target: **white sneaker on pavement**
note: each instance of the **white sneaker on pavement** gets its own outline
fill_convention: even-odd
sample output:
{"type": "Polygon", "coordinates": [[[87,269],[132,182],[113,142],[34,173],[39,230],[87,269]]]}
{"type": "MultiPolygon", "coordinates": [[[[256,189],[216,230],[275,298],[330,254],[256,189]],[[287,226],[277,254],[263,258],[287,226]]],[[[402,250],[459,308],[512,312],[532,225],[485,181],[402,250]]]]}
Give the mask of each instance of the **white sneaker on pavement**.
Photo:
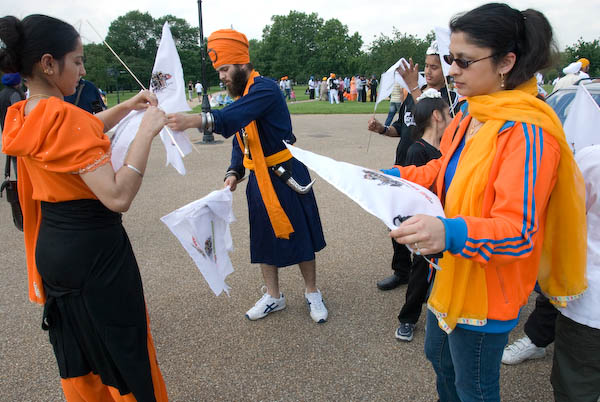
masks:
{"type": "MultiPolygon", "coordinates": [[[[286,306],[285,296],[281,293],[279,298],[273,298],[270,294],[265,292],[261,298],[257,301],[253,307],[246,312],[246,317],[250,320],[257,320],[263,318],[269,314],[273,312],[281,310],[285,308],[286,306]]],[[[265,291],[267,289],[263,287],[265,291]]]]}
{"type": "Polygon", "coordinates": [[[317,323],[323,323],[327,321],[328,315],[328,311],[323,301],[322,294],[318,288],[317,291],[312,293],[305,293],[305,297],[310,311],[310,315],[313,320],[317,323]]]}
{"type": "Polygon", "coordinates": [[[546,348],[544,347],[538,347],[534,344],[532,342],[529,337],[526,336],[517,340],[513,343],[505,347],[502,357],[502,363],[509,365],[515,365],[529,359],[537,359],[545,356],[546,348]]]}

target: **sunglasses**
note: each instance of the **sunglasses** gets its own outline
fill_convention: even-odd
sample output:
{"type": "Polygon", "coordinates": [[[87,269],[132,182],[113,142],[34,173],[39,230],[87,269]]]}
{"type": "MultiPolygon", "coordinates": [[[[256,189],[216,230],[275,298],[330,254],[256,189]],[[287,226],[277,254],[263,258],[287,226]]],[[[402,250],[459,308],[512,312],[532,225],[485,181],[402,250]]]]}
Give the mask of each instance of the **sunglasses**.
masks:
{"type": "Polygon", "coordinates": [[[498,54],[493,54],[489,56],[475,60],[467,60],[456,58],[451,54],[449,55],[445,55],[443,56],[444,60],[448,65],[453,65],[451,64],[455,62],[458,67],[462,69],[466,69],[472,64],[495,56],[498,54]]]}

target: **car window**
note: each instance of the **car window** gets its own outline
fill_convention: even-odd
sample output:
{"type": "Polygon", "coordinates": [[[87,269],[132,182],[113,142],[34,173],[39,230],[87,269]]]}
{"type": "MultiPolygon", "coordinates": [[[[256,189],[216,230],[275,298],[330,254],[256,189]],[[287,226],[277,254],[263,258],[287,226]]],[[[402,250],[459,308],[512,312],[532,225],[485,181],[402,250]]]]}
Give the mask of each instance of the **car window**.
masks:
{"type": "MultiPolygon", "coordinates": [[[[554,110],[563,124],[564,124],[566,118],[570,111],[574,98],[576,94],[576,90],[561,90],[554,93],[546,99],[547,102],[554,110]]],[[[590,94],[600,107],[600,93],[594,92],[590,94]]]]}
{"type": "Polygon", "coordinates": [[[551,96],[547,98],[547,103],[553,108],[560,120],[563,125],[570,108],[570,105],[574,98],[576,93],[575,91],[560,91],[555,93],[551,96]]]}

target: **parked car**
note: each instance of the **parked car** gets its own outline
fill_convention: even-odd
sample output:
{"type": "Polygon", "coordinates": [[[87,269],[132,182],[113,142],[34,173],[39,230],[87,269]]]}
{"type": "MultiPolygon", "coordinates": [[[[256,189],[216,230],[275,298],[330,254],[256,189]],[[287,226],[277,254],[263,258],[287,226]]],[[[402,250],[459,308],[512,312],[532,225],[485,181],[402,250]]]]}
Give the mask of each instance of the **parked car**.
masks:
{"type": "MultiPolygon", "coordinates": [[[[563,124],[570,110],[570,107],[575,97],[578,86],[574,85],[556,91],[550,94],[546,99],[546,101],[554,110],[563,124]]],[[[579,85],[584,85],[598,105],[600,106],[600,82],[596,82],[597,78],[593,80],[582,80],[579,85]]]]}

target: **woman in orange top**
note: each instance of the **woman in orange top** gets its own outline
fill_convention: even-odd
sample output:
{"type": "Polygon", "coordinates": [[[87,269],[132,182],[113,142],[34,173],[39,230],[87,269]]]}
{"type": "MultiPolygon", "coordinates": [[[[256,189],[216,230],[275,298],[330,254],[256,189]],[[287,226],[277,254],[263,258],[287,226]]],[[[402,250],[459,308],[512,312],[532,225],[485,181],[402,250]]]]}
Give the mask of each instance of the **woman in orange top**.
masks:
{"type": "Polygon", "coordinates": [[[552,29],[544,15],[534,10],[519,11],[504,4],[491,3],[457,16],[450,23],[451,37],[450,54],[445,56],[458,91],[467,100],[444,134],[440,148],[442,157],[419,167],[410,166],[393,168],[402,177],[428,187],[435,183],[436,192],[444,204],[445,217],[415,215],[390,234],[399,242],[427,255],[444,251],[429,299],[425,351],[437,375],[437,389],[441,401],[500,401],[500,360],[511,329],[517,325],[520,310],[525,304],[537,280],[545,294],[556,303],[563,303],[579,296],[585,289],[585,223],[584,184],[564,135],[561,124],[553,110],[537,97],[535,72],[551,65],[554,47],[552,29]]]}
{"type": "Polygon", "coordinates": [[[25,245],[28,269],[30,300],[44,305],[42,328],[48,330],[57,360],[64,393],[68,401],[167,401],[166,388],[158,367],[149,328],[139,270],[127,236],[121,223],[121,213],[128,210],[141,184],[152,141],[166,123],[165,113],[158,109],[155,96],[146,91],[115,107],[94,116],[64,101],[62,97],[73,94],[81,76],[85,75],[82,43],[77,31],[70,25],[57,19],[41,15],[31,15],[21,21],[11,16],[0,18],[0,38],[6,46],[0,49],[0,69],[5,72],[18,72],[28,79],[30,99],[15,104],[8,110],[3,136],[3,152],[17,157],[19,198],[23,213],[25,245]],[[146,109],[145,115],[122,168],[114,173],[110,160],[110,139],[104,134],[131,111],[146,109]]]}

